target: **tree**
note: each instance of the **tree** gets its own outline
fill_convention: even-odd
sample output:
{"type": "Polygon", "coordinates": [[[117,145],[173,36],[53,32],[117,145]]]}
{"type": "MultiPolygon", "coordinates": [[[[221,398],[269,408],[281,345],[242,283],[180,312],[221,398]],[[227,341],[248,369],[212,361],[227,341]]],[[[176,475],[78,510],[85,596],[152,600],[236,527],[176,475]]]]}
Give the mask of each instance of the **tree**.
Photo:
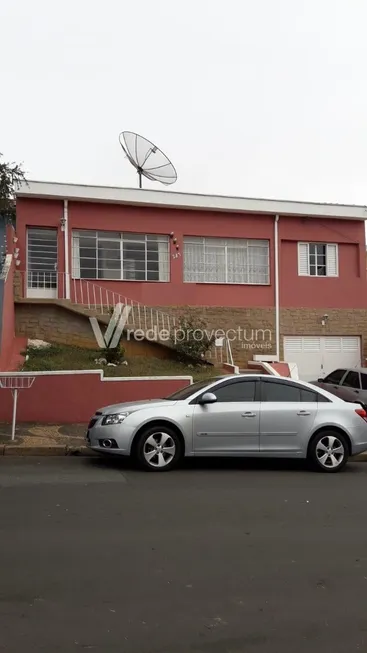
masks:
{"type": "Polygon", "coordinates": [[[3,156],[0,152],[0,221],[14,224],[16,212],[15,207],[15,194],[21,183],[26,181],[24,172],[21,164],[9,163],[4,162],[1,160],[3,156]]]}

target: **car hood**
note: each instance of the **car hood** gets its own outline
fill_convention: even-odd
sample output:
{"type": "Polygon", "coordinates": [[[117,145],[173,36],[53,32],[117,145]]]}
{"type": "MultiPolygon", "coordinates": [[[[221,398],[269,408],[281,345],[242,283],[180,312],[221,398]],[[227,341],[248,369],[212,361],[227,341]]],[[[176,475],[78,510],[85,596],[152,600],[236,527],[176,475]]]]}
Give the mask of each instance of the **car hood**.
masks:
{"type": "Polygon", "coordinates": [[[152,399],[150,400],[142,400],[129,402],[119,403],[111,405],[106,406],[97,410],[95,414],[110,414],[128,412],[133,412],[147,408],[157,408],[161,407],[168,408],[175,405],[178,401],[173,401],[161,399],[152,399]]]}

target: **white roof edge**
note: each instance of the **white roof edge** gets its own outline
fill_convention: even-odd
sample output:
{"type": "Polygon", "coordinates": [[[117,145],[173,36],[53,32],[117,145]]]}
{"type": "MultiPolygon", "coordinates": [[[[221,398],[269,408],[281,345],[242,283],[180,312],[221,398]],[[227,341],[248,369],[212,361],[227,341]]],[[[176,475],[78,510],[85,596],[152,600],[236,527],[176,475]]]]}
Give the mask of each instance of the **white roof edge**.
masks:
{"type": "Polygon", "coordinates": [[[16,193],[17,197],[27,197],[81,201],[163,207],[170,208],[220,211],[227,212],[272,214],[343,219],[367,220],[367,206],[332,204],[283,200],[248,198],[187,193],[162,190],[148,190],[101,186],[81,185],[68,183],[29,181],[20,185],[16,193]]]}

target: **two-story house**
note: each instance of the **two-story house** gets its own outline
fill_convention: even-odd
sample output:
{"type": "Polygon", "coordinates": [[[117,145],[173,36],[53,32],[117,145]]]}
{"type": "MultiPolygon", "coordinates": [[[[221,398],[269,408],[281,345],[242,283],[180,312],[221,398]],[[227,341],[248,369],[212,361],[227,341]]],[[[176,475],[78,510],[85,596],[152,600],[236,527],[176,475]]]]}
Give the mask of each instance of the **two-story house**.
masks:
{"type": "Polygon", "coordinates": [[[150,326],[154,310],[158,316],[155,324],[171,328],[175,317],[190,310],[204,319],[219,341],[223,333],[230,341],[235,363],[242,365],[255,356],[298,363],[300,377],[307,380],[323,375],[337,367],[359,365],[367,352],[367,303],[365,227],[367,207],[201,195],[164,191],[116,188],[40,182],[30,182],[17,192],[16,252],[17,260],[17,327],[24,335],[25,302],[37,304],[39,312],[59,300],[88,306],[108,303],[106,297],[135,305],[134,320],[139,313],[139,327],[150,326]]]}

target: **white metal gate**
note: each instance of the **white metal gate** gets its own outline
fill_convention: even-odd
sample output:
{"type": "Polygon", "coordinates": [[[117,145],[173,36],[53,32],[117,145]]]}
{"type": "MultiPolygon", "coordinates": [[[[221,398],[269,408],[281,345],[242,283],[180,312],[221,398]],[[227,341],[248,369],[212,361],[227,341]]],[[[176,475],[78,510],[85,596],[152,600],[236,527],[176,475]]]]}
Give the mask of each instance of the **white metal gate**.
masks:
{"type": "Polygon", "coordinates": [[[58,297],[57,270],[58,250],[57,245],[58,229],[29,228],[27,231],[27,297],[32,298],[54,298],[58,297]]]}

